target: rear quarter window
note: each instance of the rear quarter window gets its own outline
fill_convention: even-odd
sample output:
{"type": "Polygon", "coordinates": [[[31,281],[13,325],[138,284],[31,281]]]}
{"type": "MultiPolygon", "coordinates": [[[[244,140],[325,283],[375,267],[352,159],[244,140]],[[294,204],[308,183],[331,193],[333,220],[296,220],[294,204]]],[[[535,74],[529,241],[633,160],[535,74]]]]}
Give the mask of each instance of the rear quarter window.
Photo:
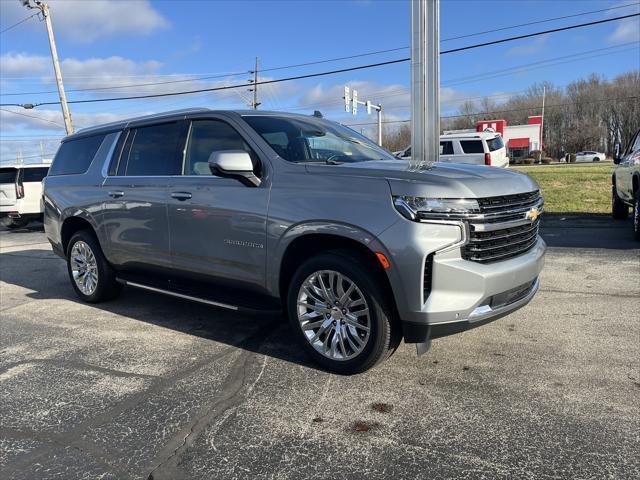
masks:
{"type": "Polygon", "coordinates": [[[486,140],[489,151],[493,152],[494,151],[498,150],[504,147],[503,139],[499,136],[496,137],[491,139],[486,140]]]}
{"type": "Polygon", "coordinates": [[[460,143],[462,150],[466,154],[484,153],[483,145],[481,140],[461,140],[460,143]]]}
{"type": "Polygon", "coordinates": [[[62,143],[55,157],[48,174],[50,176],[78,174],[82,174],[86,172],[90,166],[94,157],[106,135],[98,135],[74,140],[70,140],[62,143]]]}
{"type": "Polygon", "coordinates": [[[17,174],[18,170],[15,168],[0,168],[0,184],[15,183],[17,178],[17,174]]]}

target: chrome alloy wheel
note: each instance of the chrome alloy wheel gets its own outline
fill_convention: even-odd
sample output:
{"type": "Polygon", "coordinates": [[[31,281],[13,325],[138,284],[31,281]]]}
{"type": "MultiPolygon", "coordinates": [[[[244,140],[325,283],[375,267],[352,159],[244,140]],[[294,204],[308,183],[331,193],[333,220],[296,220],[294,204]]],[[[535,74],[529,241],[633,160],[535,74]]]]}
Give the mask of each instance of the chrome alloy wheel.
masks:
{"type": "Polygon", "coordinates": [[[297,313],[300,326],[309,343],[321,354],[333,360],[342,361],[352,359],[362,352],[368,342],[371,329],[371,320],[368,306],[363,294],[354,282],[339,272],[328,270],[322,270],[313,273],[304,281],[299,291],[297,299],[297,313]]]}
{"type": "Polygon", "coordinates": [[[93,294],[97,288],[98,282],[97,262],[94,254],[88,244],[83,241],[78,241],[73,246],[70,255],[70,263],[72,275],[76,285],[83,294],[89,296],[93,294]]]}

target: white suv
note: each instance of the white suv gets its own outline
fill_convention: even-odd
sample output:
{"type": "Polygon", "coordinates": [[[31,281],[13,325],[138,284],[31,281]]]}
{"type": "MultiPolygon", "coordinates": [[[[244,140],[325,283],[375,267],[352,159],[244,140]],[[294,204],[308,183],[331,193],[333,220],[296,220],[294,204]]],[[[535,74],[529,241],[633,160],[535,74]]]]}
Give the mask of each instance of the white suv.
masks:
{"type": "MultiPolygon", "coordinates": [[[[468,133],[446,134],[440,136],[440,162],[459,163],[491,166],[498,167],[508,167],[509,161],[504,143],[501,136],[494,132],[472,132],[468,133]]],[[[397,157],[406,160],[411,159],[411,146],[406,149],[396,154],[397,157]]]]}
{"type": "Polygon", "coordinates": [[[27,164],[0,168],[0,218],[4,226],[11,229],[24,227],[32,220],[40,219],[43,212],[41,204],[42,190],[42,181],[47,175],[50,164],[27,164]]]}

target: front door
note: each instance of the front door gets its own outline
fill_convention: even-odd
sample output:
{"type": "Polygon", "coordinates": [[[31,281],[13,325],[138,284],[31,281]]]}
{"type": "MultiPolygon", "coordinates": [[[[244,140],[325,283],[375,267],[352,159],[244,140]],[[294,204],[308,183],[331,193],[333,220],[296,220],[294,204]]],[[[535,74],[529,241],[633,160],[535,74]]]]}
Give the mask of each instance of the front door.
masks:
{"type": "Polygon", "coordinates": [[[133,128],[129,131],[121,151],[117,152],[119,160],[113,168],[113,175],[108,176],[102,187],[104,194],[102,225],[111,261],[118,266],[133,270],[151,271],[171,268],[171,258],[167,206],[172,180],[180,174],[186,134],[186,122],[179,121],[155,125],[133,128]]]}
{"type": "Polygon", "coordinates": [[[214,176],[209,169],[208,160],[213,151],[243,150],[248,152],[254,161],[254,174],[264,180],[266,176],[265,168],[250,145],[250,140],[245,138],[229,123],[221,119],[195,119],[191,125],[184,163],[184,175],[174,180],[169,197],[168,211],[171,249],[174,268],[181,277],[204,281],[214,281],[220,279],[257,288],[263,287],[265,282],[266,256],[266,221],[269,193],[268,182],[263,181],[260,187],[247,186],[236,180],[214,176]]]}

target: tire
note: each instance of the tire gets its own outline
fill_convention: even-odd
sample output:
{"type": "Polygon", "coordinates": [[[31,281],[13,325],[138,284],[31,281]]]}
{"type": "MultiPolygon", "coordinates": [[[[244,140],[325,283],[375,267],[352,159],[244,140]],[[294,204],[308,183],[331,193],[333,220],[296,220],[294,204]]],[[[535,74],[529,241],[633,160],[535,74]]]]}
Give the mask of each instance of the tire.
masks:
{"type": "Polygon", "coordinates": [[[594,157],[592,161],[594,162],[598,162],[600,161],[599,157],[594,157]]]}
{"type": "Polygon", "coordinates": [[[629,209],[627,205],[622,202],[617,193],[615,185],[612,185],[612,215],[614,219],[622,220],[627,218],[629,214],[629,209]]]}
{"type": "Polygon", "coordinates": [[[115,298],[121,291],[122,285],[115,280],[115,272],[104,256],[98,241],[92,231],[82,230],[75,233],[71,238],[67,247],[67,267],[70,280],[73,287],[79,298],[88,303],[97,303],[115,298]],[[79,271],[82,278],[76,282],[79,271]],[[88,271],[83,265],[89,265],[88,271]]]}
{"type": "Polygon", "coordinates": [[[17,218],[3,217],[2,221],[2,225],[9,229],[13,230],[14,229],[23,228],[27,226],[29,222],[29,219],[24,217],[17,218]]]}
{"type": "Polygon", "coordinates": [[[632,219],[634,239],[640,243],[640,189],[635,192],[633,202],[633,215],[632,219]]]}
{"type": "Polygon", "coordinates": [[[352,251],[337,250],[320,254],[305,261],[294,274],[288,290],[287,307],[290,324],[303,347],[316,363],[328,370],[342,374],[353,374],[366,371],[387,358],[397,349],[401,339],[401,333],[390,302],[377,282],[378,272],[367,266],[367,259],[352,251]],[[317,325],[303,330],[303,323],[317,325]],[[331,301],[327,300],[326,290],[331,301]],[[341,333],[338,337],[336,327],[341,333]]]}

